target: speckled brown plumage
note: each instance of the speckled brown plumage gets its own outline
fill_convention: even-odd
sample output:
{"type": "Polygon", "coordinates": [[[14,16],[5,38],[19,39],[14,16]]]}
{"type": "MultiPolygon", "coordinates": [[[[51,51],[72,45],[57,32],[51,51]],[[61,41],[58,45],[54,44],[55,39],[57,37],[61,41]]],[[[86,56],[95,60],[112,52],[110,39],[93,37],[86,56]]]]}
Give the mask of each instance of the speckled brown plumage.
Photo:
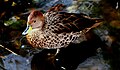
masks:
{"type": "Polygon", "coordinates": [[[29,16],[28,17],[27,25],[31,26],[33,29],[29,32],[27,33],[26,37],[28,41],[33,47],[42,48],[53,49],[57,48],[66,47],[71,43],[79,43],[83,41],[86,41],[87,40],[85,36],[85,33],[89,31],[95,23],[97,23],[101,21],[101,19],[97,19],[91,18],[83,14],[78,14],[70,13],[55,11],[48,11],[47,13],[43,14],[41,12],[34,10],[36,11],[31,12],[29,16]],[[88,28],[90,29],[87,29],[88,28]]]}
{"type": "Polygon", "coordinates": [[[68,33],[62,33],[58,34],[49,32],[47,33],[43,32],[39,30],[33,30],[35,31],[31,31],[27,36],[27,39],[32,46],[35,47],[43,48],[52,49],[64,47],[66,47],[71,43],[79,43],[83,41],[87,41],[86,40],[85,36],[83,32],[78,32],[72,33],[74,32],[68,33]]]}
{"type": "Polygon", "coordinates": [[[45,26],[45,28],[48,32],[48,30],[55,33],[70,32],[77,32],[82,30],[86,28],[88,28],[95,24],[96,23],[101,22],[101,19],[99,19],[91,18],[81,13],[81,14],[70,13],[62,12],[56,12],[50,11],[52,12],[47,12],[45,15],[46,18],[45,23],[47,23],[45,26]]]}

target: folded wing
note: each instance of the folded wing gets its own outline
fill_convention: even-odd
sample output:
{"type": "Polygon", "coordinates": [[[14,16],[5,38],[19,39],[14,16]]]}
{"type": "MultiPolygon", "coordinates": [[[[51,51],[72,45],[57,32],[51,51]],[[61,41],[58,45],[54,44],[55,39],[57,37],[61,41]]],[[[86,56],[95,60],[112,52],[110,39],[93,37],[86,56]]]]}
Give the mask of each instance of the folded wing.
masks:
{"type": "Polygon", "coordinates": [[[59,12],[49,11],[51,12],[47,12],[45,15],[45,21],[46,25],[44,26],[44,30],[49,31],[56,33],[59,33],[68,32],[66,33],[71,32],[76,32],[86,29],[84,28],[89,28],[93,26],[93,25],[102,21],[102,19],[96,18],[91,18],[86,15],[81,13],[82,14],[69,13],[63,12],[59,12]]]}

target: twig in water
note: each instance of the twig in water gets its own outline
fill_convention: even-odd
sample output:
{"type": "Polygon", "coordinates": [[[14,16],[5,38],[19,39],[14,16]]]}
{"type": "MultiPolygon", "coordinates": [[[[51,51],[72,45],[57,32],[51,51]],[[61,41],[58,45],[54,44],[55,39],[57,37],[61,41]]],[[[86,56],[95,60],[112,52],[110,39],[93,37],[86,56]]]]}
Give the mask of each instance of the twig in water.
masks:
{"type": "Polygon", "coordinates": [[[1,47],[15,55],[19,55],[18,54],[5,47],[0,44],[0,48],[1,47]]]}

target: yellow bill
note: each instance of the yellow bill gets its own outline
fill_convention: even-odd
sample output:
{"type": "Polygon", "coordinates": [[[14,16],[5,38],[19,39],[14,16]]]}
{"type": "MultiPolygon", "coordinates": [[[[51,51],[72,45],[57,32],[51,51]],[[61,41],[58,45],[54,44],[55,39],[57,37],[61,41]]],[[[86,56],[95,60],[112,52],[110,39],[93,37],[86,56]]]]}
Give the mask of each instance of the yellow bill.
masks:
{"type": "Polygon", "coordinates": [[[32,29],[32,28],[28,23],[27,26],[23,33],[21,34],[23,35],[27,35],[32,29]]]}

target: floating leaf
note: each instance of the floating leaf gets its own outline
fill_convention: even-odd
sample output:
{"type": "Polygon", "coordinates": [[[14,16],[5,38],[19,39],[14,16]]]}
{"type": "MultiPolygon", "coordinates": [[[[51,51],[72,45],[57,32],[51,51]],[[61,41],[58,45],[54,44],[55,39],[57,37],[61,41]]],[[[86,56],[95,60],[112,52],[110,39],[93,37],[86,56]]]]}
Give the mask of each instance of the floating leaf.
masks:
{"type": "Polygon", "coordinates": [[[4,2],[8,2],[10,0],[4,0],[4,2]]]}
{"type": "Polygon", "coordinates": [[[18,5],[14,2],[13,1],[12,6],[18,5]]]}

